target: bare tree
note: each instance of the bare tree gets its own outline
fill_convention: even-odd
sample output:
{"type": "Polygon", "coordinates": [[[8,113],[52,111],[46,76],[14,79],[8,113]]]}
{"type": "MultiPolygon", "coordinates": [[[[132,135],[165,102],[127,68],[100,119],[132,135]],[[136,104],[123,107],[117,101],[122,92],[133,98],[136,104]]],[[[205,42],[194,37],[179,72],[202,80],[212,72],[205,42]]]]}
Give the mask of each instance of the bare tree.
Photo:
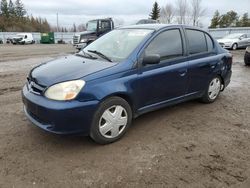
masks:
{"type": "Polygon", "coordinates": [[[80,31],[81,32],[86,30],[85,24],[81,24],[77,26],[77,31],[80,31]]]}
{"type": "Polygon", "coordinates": [[[160,20],[162,23],[166,23],[168,24],[172,23],[172,21],[174,17],[174,13],[175,11],[173,6],[171,5],[173,4],[166,4],[166,6],[161,8],[160,16],[160,20]]]}
{"type": "Polygon", "coordinates": [[[203,9],[201,5],[202,1],[203,0],[192,0],[191,5],[191,12],[192,22],[193,26],[199,26],[199,21],[200,17],[204,16],[206,11],[207,10],[203,9]]]}
{"type": "Polygon", "coordinates": [[[188,15],[189,11],[188,13],[189,7],[187,1],[188,0],[177,0],[176,3],[176,4],[177,20],[179,24],[186,24],[188,17],[188,15]]]}

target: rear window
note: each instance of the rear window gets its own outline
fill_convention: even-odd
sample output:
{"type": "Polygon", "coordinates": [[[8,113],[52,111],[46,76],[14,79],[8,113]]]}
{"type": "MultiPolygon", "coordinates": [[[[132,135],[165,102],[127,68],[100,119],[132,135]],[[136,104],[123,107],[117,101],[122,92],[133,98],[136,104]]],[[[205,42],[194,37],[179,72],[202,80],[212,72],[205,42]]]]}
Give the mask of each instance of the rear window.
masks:
{"type": "Polygon", "coordinates": [[[186,29],[187,37],[188,41],[188,45],[189,53],[192,54],[196,54],[206,52],[208,51],[207,44],[207,43],[204,32],[203,32],[196,30],[186,29]]]}

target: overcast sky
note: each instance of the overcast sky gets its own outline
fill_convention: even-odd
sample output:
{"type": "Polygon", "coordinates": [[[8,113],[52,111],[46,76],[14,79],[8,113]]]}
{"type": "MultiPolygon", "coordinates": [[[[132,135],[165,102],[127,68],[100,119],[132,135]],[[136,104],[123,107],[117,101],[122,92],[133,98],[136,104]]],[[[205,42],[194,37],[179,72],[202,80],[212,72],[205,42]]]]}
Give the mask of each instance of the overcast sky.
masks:
{"type": "MultiPolygon", "coordinates": [[[[147,18],[152,8],[152,4],[153,4],[155,0],[88,0],[45,0],[41,1],[27,0],[22,0],[29,14],[36,16],[46,17],[50,24],[56,26],[56,13],[60,14],[59,15],[59,25],[63,27],[71,27],[73,23],[79,24],[84,23],[90,19],[108,17],[112,17],[117,19],[122,20],[126,23],[132,23],[138,20],[143,18],[147,18]]],[[[201,21],[204,26],[208,26],[211,18],[217,8],[222,14],[230,10],[233,10],[241,14],[248,12],[250,16],[250,0],[203,0],[202,5],[206,10],[206,15],[201,21]]],[[[163,6],[167,3],[176,4],[176,0],[158,0],[159,5],[163,6]]]]}

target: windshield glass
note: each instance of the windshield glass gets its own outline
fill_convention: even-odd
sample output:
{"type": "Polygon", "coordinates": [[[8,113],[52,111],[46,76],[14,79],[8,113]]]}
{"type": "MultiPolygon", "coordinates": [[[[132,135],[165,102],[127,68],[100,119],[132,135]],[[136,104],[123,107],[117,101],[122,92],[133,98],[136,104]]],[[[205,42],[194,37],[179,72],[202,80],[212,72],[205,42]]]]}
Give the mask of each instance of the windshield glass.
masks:
{"type": "Polygon", "coordinates": [[[92,51],[96,51],[100,52],[106,56],[111,60],[117,62],[119,62],[125,60],[146,36],[147,36],[154,31],[153,30],[145,29],[117,29],[119,30],[114,30],[103,36],[92,43],[82,50],[86,53],[91,53],[91,55],[95,55],[90,52],[92,51]]]}
{"type": "Polygon", "coordinates": [[[224,37],[224,38],[228,39],[232,39],[239,38],[243,35],[241,34],[231,34],[224,37]]]}
{"type": "Polygon", "coordinates": [[[22,37],[23,39],[24,35],[22,34],[17,34],[17,37],[22,37]]]}
{"type": "Polygon", "coordinates": [[[89,21],[87,24],[87,29],[86,27],[87,31],[96,31],[97,29],[97,21],[89,21]]]}

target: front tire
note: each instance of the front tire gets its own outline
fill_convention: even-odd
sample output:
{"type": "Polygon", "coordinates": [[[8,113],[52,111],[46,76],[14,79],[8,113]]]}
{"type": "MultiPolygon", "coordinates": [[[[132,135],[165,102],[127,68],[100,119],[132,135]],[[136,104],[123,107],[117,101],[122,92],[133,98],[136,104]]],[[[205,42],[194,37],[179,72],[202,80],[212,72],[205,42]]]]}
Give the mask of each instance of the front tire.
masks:
{"type": "Polygon", "coordinates": [[[114,142],[118,140],[125,134],[131,123],[132,119],[132,113],[130,105],[123,99],[119,97],[111,97],[102,102],[96,112],[94,116],[90,132],[90,137],[96,142],[100,144],[108,144],[114,142]]]}
{"type": "Polygon", "coordinates": [[[238,48],[238,44],[236,43],[235,42],[232,46],[232,50],[237,50],[238,48]]]}
{"type": "Polygon", "coordinates": [[[202,102],[207,103],[212,103],[217,99],[219,95],[221,90],[222,84],[221,78],[218,76],[215,77],[210,81],[204,94],[201,99],[202,102]]]}

